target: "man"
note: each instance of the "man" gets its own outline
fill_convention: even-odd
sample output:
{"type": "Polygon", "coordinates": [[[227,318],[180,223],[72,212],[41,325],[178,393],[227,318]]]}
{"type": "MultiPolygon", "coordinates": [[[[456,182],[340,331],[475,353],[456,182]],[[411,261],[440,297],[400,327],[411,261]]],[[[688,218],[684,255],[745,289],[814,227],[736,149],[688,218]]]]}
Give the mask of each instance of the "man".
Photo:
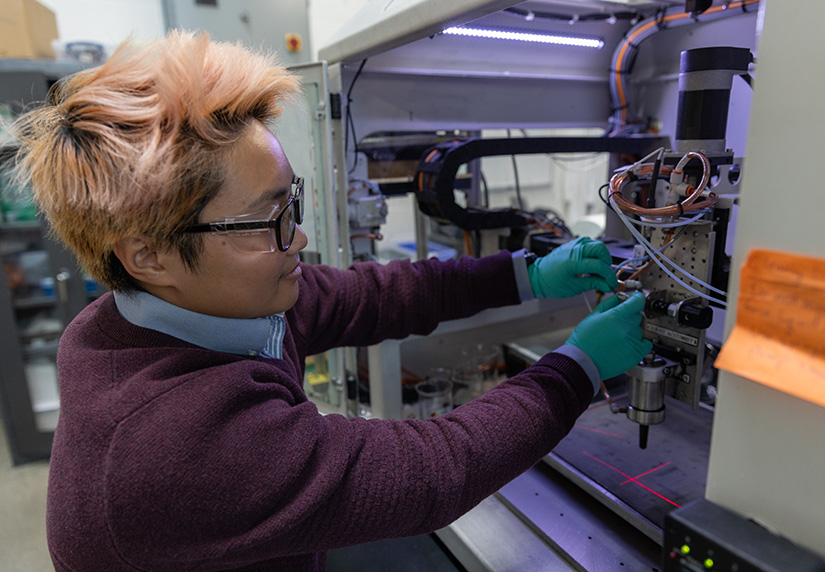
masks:
{"type": "Polygon", "coordinates": [[[480,398],[434,420],[369,420],[320,415],[301,389],[305,357],[339,346],[360,346],[432,331],[440,321],[469,316],[485,308],[514,304],[533,296],[570,296],[593,288],[608,291],[617,285],[604,244],[579,239],[528,266],[522,256],[505,252],[481,259],[356,264],[346,271],[300,264],[303,180],[293,170],[277,138],[266,126],[297,93],[297,81],[269,58],[200,36],[176,32],[146,47],[122,46],[102,67],[77,74],[57,86],[49,103],[21,118],[16,127],[21,146],[21,169],[29,176],[34,196],[58,234],[95,278],[114,290],[86,308],[63,333],[58,358],[62,405],[51,461],[47,521],[50,551],[57,571],[324,570],[326,549],[381,539],[425,533],[443,527],[539,460],[566,434],[589,403],[599,380],[629,369],[651,349],[641,338],[641,297],[619,304],[613,296],[582,322],[565,345],[480,398]]]}

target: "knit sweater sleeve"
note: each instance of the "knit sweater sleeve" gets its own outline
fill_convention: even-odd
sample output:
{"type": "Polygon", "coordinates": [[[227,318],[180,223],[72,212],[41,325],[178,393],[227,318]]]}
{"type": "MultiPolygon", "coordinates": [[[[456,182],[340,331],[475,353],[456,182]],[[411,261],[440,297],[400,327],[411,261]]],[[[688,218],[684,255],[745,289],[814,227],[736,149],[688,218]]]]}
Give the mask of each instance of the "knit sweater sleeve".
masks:
{"type": "Polygon", "coordinates": [[[436,420],[372,420],[320,414],[303,392],[300,354],[347,343],[357,345],[432,330],[439,322],[518,301],[510,256],[506,253],[479,260],[361,265],[345,271],[307,267],[297,307],[288,313],[287,359],[248,358],[204,349],[122,320],[109,296],[91,306],[64,333],[58,360],[61,380],[61,415],[52,456],[48,516],[49,546],[59,571],[115,571],[314,569],[315,554],[328,549],[385,538],[426,533],[445,526],[538,461],[568,432],[593,395],[584,370],[568,356],[553,353],[477,399],[436,420]]]}
{"type": "Polygon", "coordinates": [[[470,316],[484,309],[520,303],[510,252],[503,252],[480,259],[465,257],[456,260],[394,261],[386,265],[371,263],[358,263],[343,271],[323,266],[303,266],[304,276],[297,305],[288,314],[297,341],[306,343],[308,354],[319,353],[335,346],[366,346],[391,338],[400,339],[412,334],[428,334],[442,321],[470,316]]]}
{"type": "Polygon", "coordinates": [[[267,559],[284,558],[372,540],[426,533],[445,526],[539,460],[567,433],[592,396],[590,384],[577,364],[565,356],[551,353],[533,366],[470,403],[434,420],[371,420],[319,415],[313,404],[301,399],[299,387],[277,382],[266,367],[255,368],[244,362],[218,370],[209,367],[131,413],[118,426],[109,449],[105,478],[107,528],[118,553],[138,570],[226,570],[267,559]]]}

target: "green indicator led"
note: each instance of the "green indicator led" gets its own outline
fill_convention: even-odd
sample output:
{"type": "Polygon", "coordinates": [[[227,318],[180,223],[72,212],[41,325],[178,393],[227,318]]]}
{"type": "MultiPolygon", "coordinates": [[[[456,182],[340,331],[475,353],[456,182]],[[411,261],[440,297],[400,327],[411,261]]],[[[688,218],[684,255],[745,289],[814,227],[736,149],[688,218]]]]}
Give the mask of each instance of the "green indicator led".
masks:
{"type": "Polygon", "coordinates": [[[714,561],[710,558],[708,558],[704,560],[704,564],[705,568],[710,569],[714,566],[714,561]]]}
{"type": "Polygon", "coordinates": [[[690,547],[686,544],[680,548],[681,553],[686,555],[690,553],[690,547]]]}

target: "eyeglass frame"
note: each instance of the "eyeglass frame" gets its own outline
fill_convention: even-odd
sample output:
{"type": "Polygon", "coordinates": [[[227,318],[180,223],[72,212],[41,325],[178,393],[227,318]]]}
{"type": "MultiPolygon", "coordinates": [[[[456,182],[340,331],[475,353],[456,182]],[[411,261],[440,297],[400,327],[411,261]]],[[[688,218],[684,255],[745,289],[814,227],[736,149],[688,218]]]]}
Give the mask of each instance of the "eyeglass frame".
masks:
{"type": "MultiPolygon", "coordinates": [[[[229,220],[243,216],[249,216],[244,214],[225,217],[223,221],[216,221],[204,223],[193,223],[182,230],[188,233],[195,233],[210,232],[215,235],[226,234],[236,231],[255,230],[264,230],[275,231],[276,244],[279,251],[286,252],[292,245],[297,227],[303,222],[304,210],[303,204],[304,200],[304,178],[294,175],[290,186],[294,185],[295,189],[282,209],[277,214],[273,213],[268,219],[237,222],[229,220]],[[293,219],[295,223],[291,230],[287,245],[283,245],[280,228],[283,217],[290,207],[297,211],[293,219]]],[[[271,248],[268,252],[275,252],[271,248]]]]}

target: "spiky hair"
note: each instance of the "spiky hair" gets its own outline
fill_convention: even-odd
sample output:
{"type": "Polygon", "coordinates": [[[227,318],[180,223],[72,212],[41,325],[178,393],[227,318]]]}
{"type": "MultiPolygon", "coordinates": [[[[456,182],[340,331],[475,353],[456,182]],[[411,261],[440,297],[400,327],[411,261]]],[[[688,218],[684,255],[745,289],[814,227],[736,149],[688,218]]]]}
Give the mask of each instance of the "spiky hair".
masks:
{"type": "Polygon", "coordinates": [[[176,31],[161,39],[143,46],[128,42],[122,44],[102,66],[74,74],[54,85],[47,103],[21,116],[12,128],[20,143],[18,170],[19,178],[30,185],[35,203],[45,214],[54,233],[77,255],[80,264],[97,280],[113,289],[130,290],[137,286],[112,252],[115,244],[124,238],[146,236],[161,248],[176,249],[189,267],[196,270],[203,237],[181,231],[221,189],[226,168],[224,159],[251,120],[270,121],[280,116],[286,101],[295,100],[300,82],[269,54],[249,50],[238,44],[212,42],[207,35],[176,31]]]}

